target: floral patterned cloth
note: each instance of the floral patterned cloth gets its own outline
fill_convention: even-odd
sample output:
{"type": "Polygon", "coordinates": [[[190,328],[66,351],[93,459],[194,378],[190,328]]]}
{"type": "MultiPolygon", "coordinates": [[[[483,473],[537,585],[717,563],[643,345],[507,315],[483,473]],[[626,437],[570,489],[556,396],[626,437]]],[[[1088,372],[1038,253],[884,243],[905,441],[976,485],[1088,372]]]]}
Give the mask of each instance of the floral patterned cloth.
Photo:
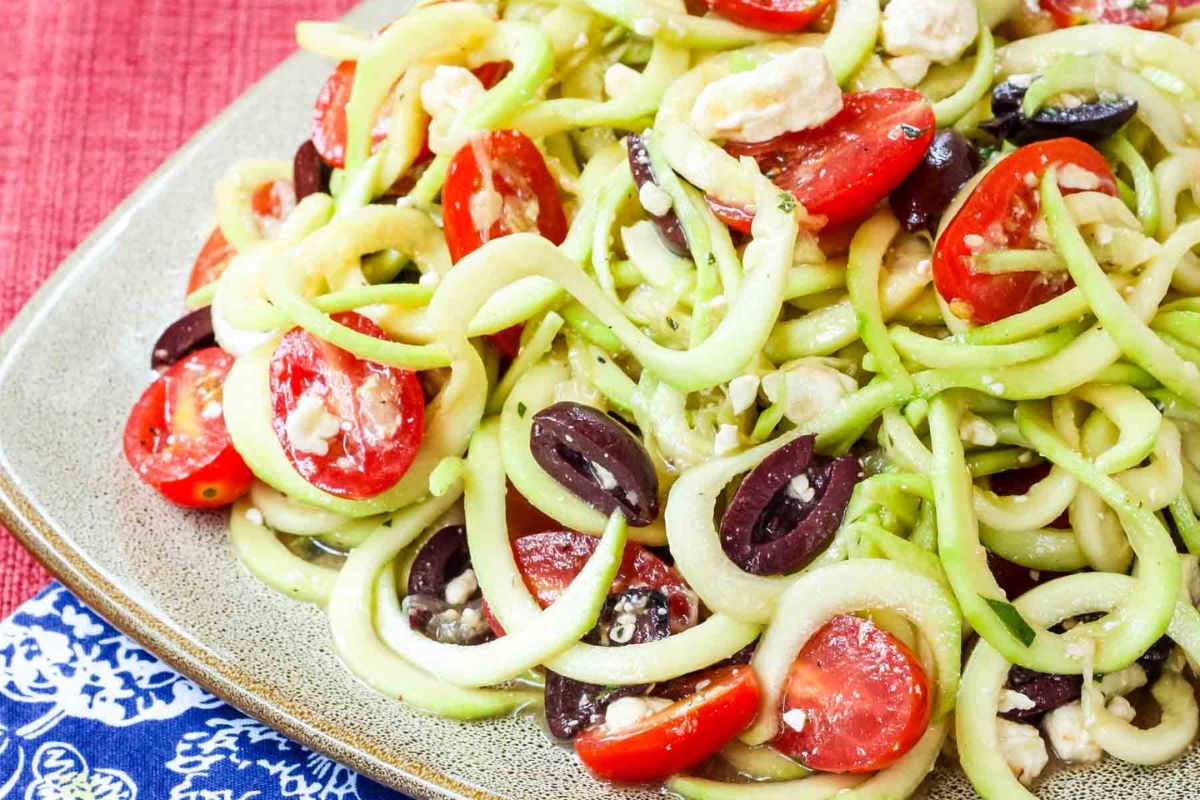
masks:
{"type": "Polygon", "coordinates": [[[0,800],[217,800],[399,800],[403,797],[247,718],[169,668],[98,617],[64,587],[54,583],[0,624],[0,800]]]}

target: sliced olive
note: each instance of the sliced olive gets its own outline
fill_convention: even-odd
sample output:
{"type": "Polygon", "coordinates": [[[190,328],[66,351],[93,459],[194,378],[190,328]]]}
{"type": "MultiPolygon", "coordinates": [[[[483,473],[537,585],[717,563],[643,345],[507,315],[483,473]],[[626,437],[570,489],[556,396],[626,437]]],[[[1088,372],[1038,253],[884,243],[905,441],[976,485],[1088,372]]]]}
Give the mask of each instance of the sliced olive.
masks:
{"type": "Polygon", "coordinates": [[[1130,98],[1120,98],[1092,103],[1084,103],[1071,107],[1050,106],[1041,108],[1031,116],[1027,116],[1020,110],[1028,85],[1009,81],[999,85],[993,90],[992,107],[994,118],[980,124],[981,129],[999,138],[1021,145],[1061,137],[1073,137],[1089,143],[1096,143],[1113,135],[1132,119],[1138,108],[1137,101],[1130,98]]]}
{"type": "Polygon", "coordinates": [[[1152,645],[1136,662],[1143,667],[1147,675],[1148,682],[1154,682],[1161,674],[1163,666],[1174,650],[1174,642],[1169,636],[1163,636],[1152,645]]]}
{"type": "Polygon", "coordinates": [[[293,180],[297,202],[312,194],[328,191],[328,181],[331,173],[328,166],[321,157],[315,145],[310,139],[299,147],[294,157],[293,168],[293,180]]]}
{"type": "Polygon", "coordinates": [[[1015,708],[1004,712],[1000,715],[1015,720],[1036,717],[1079,699],[1081,695],[1082,679],[1081,675],[1064,675],[1040,673],[1014,665],[1010,670],[1005,687],[1026,697],[1031,705],[1026,708],[1015,708]]]}
{"type": "Polygon", "coordinates": [[[638,440],[623,426],[595,408],[572,402],[559,402],[534,414],[529,445],[534,459],[552,478],[586,503],[605,515],[621,510],[631,526],[648,526],[658,517],[658,480],[648,455],[638,440]]]}
{"type": "Polygon", "coordinates": [[[448,583],[463,574],[471,565],[465,529],[462,525],[452,525],[441,529],[426,541],[416,555],[410,568],[407,591],[409,595],[430,595],[443,598],[448,583]]]}
{"type": "MultiPolygon", "coordinates": [[[[628,160],[635,183],[639,191],[644,184],[658,185],[651,166],[650,157],[641,136],[636,134],[629,134],[628,139],[628,160]]],[[[665,245],[677,255],[688,256],[690,251],[681,225],[674,211],[668,211],[664,216],[646,212],[655,225],[665,245]]]]}
{"type": "MultiPolygon", "coordinates": [[[[584,638],[588,643],[606,646],[620,646],[659,640],[670,635],[668,598],[658,590],[638,586],[607,598],[596,627],[584,638]]],[[[571,739],[585,728],[602,721],[606,707],[619,698],[639,695],[647,691],[648,685],[608,687],[580,682],[547,670],[545,690],[545,713],[550,732],[558,739],[571,739]]]]}
{"type": "Polygon", "coordinates": [[[437,641],[449,644],[466,645],[476,645],[493,639],[494,635],[482,610],[482,598],[477,597],[463,605],[452,604],[434,595],[419,594],[405,596],[402,607],[412,628],[437,641]]]}
{"type": "Polygon", "coordinates": [[[860,466],[855,456],[847,455],[831,460],[813,457],[814,436],[801,436],[773,452],[745,477],[725,512],[720,531],[723,548],[728,556],[745,571],[759,575],[785,574],[802,568],[825,549],[837,531],[854,487],[860,477],[860,466]]]}
{"type": "Polygon", "coordinates": [[[890,196],[890,205],[903,227],[911,233],[924,229],[935,232],[942,215],[960,190],[982,166],[982,158],[974,146],[965,138],[951,129],[938,132],[920,164],[890,196]]]}
{"type": "Polygon", "coordinates": [[[156,370],[164,370],[194,351],[216,345],[210,308],[204,307],[191,312],[167,327],[157,340],[152,350],[151,367],[156,370]]]}

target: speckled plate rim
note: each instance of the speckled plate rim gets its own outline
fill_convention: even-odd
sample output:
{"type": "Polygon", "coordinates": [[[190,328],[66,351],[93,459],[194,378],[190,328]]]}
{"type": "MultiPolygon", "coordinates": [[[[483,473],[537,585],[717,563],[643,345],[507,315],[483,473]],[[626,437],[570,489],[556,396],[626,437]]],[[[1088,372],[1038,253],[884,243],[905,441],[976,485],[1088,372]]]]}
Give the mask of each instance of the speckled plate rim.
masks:
{"type": "MultiPolygon", "coordinates": [[[[330,725],[328,720],[307,719],[289,698],[210,652],[199,642],[166,625],[148,608],[92,564],[67,533],[56,528],[33,499],[18,489],[18,479],[0,458],[0,518],[20,543],[53,575],[105,619],[182,674],[233,707],[310,748],[329,757],[378,782],[418,797],[464,800],[505,800],[417,762],[409,762],[372,749],[352,728],[330,725]]],[[[0,336],[0,380],[4,379],[23,342],[37,330],[63,293],[71,291],[73,280],[88,268],[90,256],[122,235],[135,215],[162,185],[170,182],[178,168],[207,147],[225,130],[233,117],[271,91],[271,86],[292,71],[300,55],[291,55],[215,117],[163,163],[95,229],[75,249],[31,297],[0,336]]],[[[360,6],[345,17],[352,20],[360,6]]]]}

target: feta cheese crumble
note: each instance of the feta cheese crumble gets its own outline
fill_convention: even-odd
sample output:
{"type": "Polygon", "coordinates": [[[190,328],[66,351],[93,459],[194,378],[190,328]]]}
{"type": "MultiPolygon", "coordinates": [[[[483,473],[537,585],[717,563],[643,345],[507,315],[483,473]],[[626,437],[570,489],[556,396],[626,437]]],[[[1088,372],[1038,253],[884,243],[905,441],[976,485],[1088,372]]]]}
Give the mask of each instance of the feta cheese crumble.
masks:
{"type": "Polygon", "coordinates": [[[484,86],[471,71],[459,66],[438,65],[435,69],[432,76],[422,84],[420,92],[422,106],[431,119],[429,126],[429,147],[436,154],[452,154],[462,146],[461,137],[450,135],[462,115],[479,102],[487,92],[484,86]]]}
{"type": "Polygon", "coordinates": [[[998,744],[1003,757],[1014,774],[1022,784],[1029,786],[1038,777],[1048,764],[1049,758],[1045,743],[1037,729],[1032,725],[1017,723],[1001,718],[996,718],[998,744]]]}
{"type": "Polygon", "coordinates": [[[1057,181],[1059,186],[1064,189],[1083,191],[1093,191],[1101,187],[1101,180],[1098,175],[1073,163],[1068,163],[1060,166],[1057,172],[1057,181]]]}
{"type": "Polygon", "coordinates": [[[828,121],[842,109],[843,98],[824,53],[818,48],[801,47],[747,71],[734,73],[706,85],[692,108],[691,121],[698,133],[707,138],[751,142],[765,141],[790,131],[797,131],[816,127],[828,121]]]}
{"type": "Polygon", "coordinates": [[[760,382],[759,376],[754,375],[743,375],[731,380],[728,385],[728,396],[734,413],[742,413],[751,407],[755,403],[760,382]]]}
{"type": "Polygon", "coordinates": [[[473,569],[468,568],[462,573],[447,583],[444,592],[446,602],[452,605],[462,605],[468,602],[478,588],[477,578],[473,569]]]}
{"type": "Polygon", "coordinates": [[[740,441],[739,431],[736,425],[730,424],[722,424],[719,428],[714,440],[714,453],[717,455],[724,455],[737,449],[740,441]]]}
{"type": "Polygon", "coordinates": [[[789,710],[782,715],[782,722],[795,732],[802,731],[807,721],[806,714],[803,710],[797,708],[789,710]]]}
{"type": "Polygon", "coordinates": [[[640,204],[649,214],[661,217],[669,213],[672,208],[672,199],[660,186],[648,180],[640,186],[638,193],[640,204]]]}
{"type": "Polygon", "coordinates": [[[627,65],[620,62],[615,62],[605,70],[603,82],[605,94],[611,99],[619,98],[629,94],[633,87],[635,81],[641,77],[640,73],[627,65]]]}
{"type": "Polygon", "coordinates": [[[652,697],[622,697],[609,704],[605,713],[604,725],[610,731],[618,731],[632,727],[641,721],[666,708],[672,704],[671,699],[652,697]]]}
{"type": "Polygon", "coordinates": [[[1001,692],[997,710],[1002,713],[1018,710],[1028,710],[1033,709],[1036,705],[1035,701],[1022,693],[1009,689],[1003,689],[1001,692]]]}
{"type": "Polygon", "coordinates": [[[1048,713],[1043,720],[1044,729],[1056,754],[1065,761],[1083,763],[1097,763],[1102,757],[1103,751],[1092,739],[1086,730],[1082,705],[1078,702],[1074,702],[1058,708],[1048,713]]]}
{"type": "Polygon", "coordinates": [[[289,442],[296,451],[323,456],[329,453],[329,441],[341,430],[341,420],[329,412],[321,395],[310,389],[301,394],[296,406],[286,418],[285,429],[289,442]]]}
{"type": "Polygon", "coordinates": [[[818,357],[811,357],[798,360],[778,371],[770,373],[762,378],[763,392],[771,403],[784,402],[785,416],[793,423],[798,425],[822,413],[859,388],[854,379],[832,366],[835,361],[818,357]]]}
{"type": "Polygon", "coordinates": [[[890,0],[882,12],[882,37],[884,48],[889,54],[897,56],[918,55],[935,62],[947,63],[958,59],[979,35],[978,14],[974,0],[890,0]]]}

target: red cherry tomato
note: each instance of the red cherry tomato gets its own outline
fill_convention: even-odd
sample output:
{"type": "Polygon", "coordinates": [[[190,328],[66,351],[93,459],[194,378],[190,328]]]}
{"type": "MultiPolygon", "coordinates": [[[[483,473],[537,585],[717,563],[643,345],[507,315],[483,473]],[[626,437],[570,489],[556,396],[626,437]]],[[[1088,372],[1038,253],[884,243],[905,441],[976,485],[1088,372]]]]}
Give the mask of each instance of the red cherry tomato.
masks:
{"type": "Polygon", "coordinates": [[[536,231],[557,245],[564,241],[567,230],[567,220],[555,182],[536,146],[526,135],[511,129],[477,134],[455,154],[449,166],[443,192],[445,232],[452,260],[456,262],[489,241],[517,232],[536,231]]]}
{"type": "Polygon", "coordinates": [[[530,503],[512,484],[508,483],[506,489],[506,519],[509,536],[513,540],[532,534],[560,530],[561,524],[542,512],[530,503]]]}
{"type": "MultiPolygon", "coordinates": [[[[424,432],[424,399],[418,377],[412,372],[367,361],[297,328],[284,335],[271,360],[270,385],[274,409],[273,428],[290,462],[300,475],[322,490],[343,498],[366,499],[392,487],[407,471],[418,451],[424,432]],[[292,435],[303,430],[304,441],[292,435]]],[[[368,319],[352,311],[334,315],[333,319],[363,334],[386,340],[384,332],[368,319]]]]}
{"type": "Polygon", "coordinates": [[[1162,0],[1098,0],[1040,0],[1041,7],[1052,15],[1058,27],[1095,23],[1122,24],[1145,29],[1160,29],[1166,26],[1171,19],[1176,3],[1162,0]]]}
{"type": "Polygon", "coordinates": [[[584,730],[574,741],[577,754],[585,766],[598,777],[613,781],[634,783],[662,780],[672,775],[695,767],[719,751],[751,723],[758,712],[761,692],[757,679],[750,666],[738,665],[714,670],[706,674],[708,683],[692,696],[676,702],[630,727],[611,730],[603,723],[584,730]]]}
{"type": "MultiPolygon", "coordinates": [[[[558,599],[582,569],[595,550],[599,541],[596,537],[576,532],[553,531],[520,537],[513,542],[515,560],[528,589],[544,609],[558,599]]],[[[627,542],[622,563],[613,583],[611,593],[619,593],[633,587],[649,587],[662,592],[668,599],[671,628],[674,633],[695,625],[698,613],[698,603],[695,595],[677,572],[644,546],[634,542],[627,542]]],[[[485,615],[497,634],[502,635],[504,630],[485,607],[485,615]]]]}
{"type": "MultiPolygon", "coordinates": [[[[315,103],[312,125],[311,138],[322,158],[331,166],[339,169],[344,168],[347,137],[346,105],[351,95],[357,62],[343,60],[336,68],[323,87],[315,103]]],[[[381,118],[377,122],[372,132],[373,144],[377,145],[387,138],[386,120],[381,118]]]]}
{"type": "MultiPolygon", "coordinates": [[[[781,188],[790,191],[812,215],[826,216],[828,226],[860,219],[913,171],[929,149],[936,127],[931,105],[916,91],[905,89],[882,89],[845,95],[841,112],[819,128],[785,134],[761,143],[728,142],[724,147],[733,157],[750,156],[757,161],[764,174],[781,188]]],[[[710,196],[709,201],[718,217],[739,231],[749,232],[753,215],[710,196]]]]}
{"type": "MultiPolygon", "coordinates": [[[[215,227],[195,260],[190,276],[187,290],[189,294],[209,284],[218,279],[237,252],[224,236],[219,227],[215,227]]],[[[259,187],[252,196],[252,207],[261,224],[280,220],[295,206],[295,191],[291,181],[277,181],[267,182],[259,187]]]]}
{"type": "Polygon", "coordinates": [[[802,711],[804,722],[797,730],[784,722],[773,746],[812,769],[824,772],[867,772],[887,768],[911,749],[925,732],[931,714],[929,681],[914,654],[896,638],[866,620],[852,616],[837,616],[815,634],[803,648],[791,670],[783,711],[802,711]]]}
{"type": "MultiPolygon", "coordinates": [[[[1062,138],[1025,145],[1002,160],[984,176],[937,240],[933,258],[933,275],[937,290],[958,317],[985,324],[1030,309],[1066,291],[1072,285],[1065,273],[1021,272],[995,275],[976,272],[972,266],[974,257],[993,250],[1038,248],[1031,231],[1040,212],[1038,180],[1049,166],[1075,165],[1099,178],[1097,190],[1115,196],[1117,191],[1115,179],[1104,157],[1092,147],[1074,138],[1062,138]]],[[[1064,195],[1076,190],[1063,187],[1064,195]]]]}
{"type": "Polygon", "coordinates": [[[221,404],[223,382],[235,359],[221,350],[214,347],[193,352],[172,366],[146,389],[132,410],[124,431],[124,450],[127,460],[141,478],[173,502],[186,507],[213,508],[230,504],[249,490],[254,476],[233,447],[225,426],[221,404]]]}
{"type": "Polygon", "coordinates": [[[236,249],[225,238],[219,227],[215,227],[197,257],[192,268],[187,289],[189,294],[217,280],[224,271],[228,264],[237,253],[236,249]]]}
{"type": "Polygon", "coordinates": [[[708,0],[709,6],[718,14],[737,23],[748,27],[775,32],[797,32],[805,29],[821,16],[833,0],[708,0]]]}

